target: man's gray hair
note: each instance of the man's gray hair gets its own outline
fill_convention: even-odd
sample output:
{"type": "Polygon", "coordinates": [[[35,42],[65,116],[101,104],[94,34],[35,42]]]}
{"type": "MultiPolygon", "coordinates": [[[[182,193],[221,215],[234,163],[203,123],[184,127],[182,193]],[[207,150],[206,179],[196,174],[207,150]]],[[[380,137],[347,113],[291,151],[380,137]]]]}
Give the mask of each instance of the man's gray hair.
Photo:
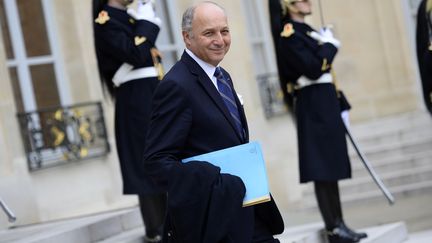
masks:
{"type": "Polygon", "coordinates": [[[195,11],[197,7],[201,4],[205,3],[209,3],[219,7],[219,8],[223,10],[226,15],[226,12],[224,8],[218,4],[214,2],[210,1],[202,1],[201,3],[195,4],[184,11],[182,18],[182,31],[184,31],[188,33],[191,33],[192,28],[192,24],[194,16],[195,11]]]}

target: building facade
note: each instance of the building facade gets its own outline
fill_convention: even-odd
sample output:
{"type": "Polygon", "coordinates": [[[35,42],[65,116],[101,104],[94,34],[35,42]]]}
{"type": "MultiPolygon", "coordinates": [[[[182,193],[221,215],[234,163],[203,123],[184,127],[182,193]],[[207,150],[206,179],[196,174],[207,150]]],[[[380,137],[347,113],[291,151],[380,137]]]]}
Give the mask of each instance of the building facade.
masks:
{"type": "MultiPolygon", "coordinates": [[[[0,0],[0,22],[2,29],[0,51],[0,196],[16,214],[19,225],[41,222],[116,209],[136,205],[137,201],[134,196],[123,196],[121,192],[122,185],[114,140],[113,103],[104,97],[99,81],[93,42],[91,1],[43,0],[0,0]]],[[[321,1],[325,24],[332,24],[343,45],[334,65],[340,86],[345,92],[353,107],[351,114],[353,122],[362,122],[386,116],[425,109],[421,100],[420,84],[415,55],[414,33],[415,29],[415,13],[420,0],[335,0],[321,1]]],[[[243,96],[251,132],[251,139],[260,141],[264,149],[271,189],[282,210],[302,200],[302,190],[298,183],[297,152],[295,126],[282,104],[277,82],[275,58],[269,26],[267,0],[216,0],[227,9],[232,37],[232,46],[222,65],[229,71],[235,83],[237,91],[243,96]]],[[[184,49],[180,28],[182,11],[196,0],[157,0],[157,10],[164,23],[157,45],[164,55],[164,64],[166,71],[178,60],[184,49]]],[[[322,24],[317,1],[313,1],[315,14],[308,20],[317,28],[322,24]]],[[[6,219],[0,211],[0,228],[10,227],[6,219]]]]}

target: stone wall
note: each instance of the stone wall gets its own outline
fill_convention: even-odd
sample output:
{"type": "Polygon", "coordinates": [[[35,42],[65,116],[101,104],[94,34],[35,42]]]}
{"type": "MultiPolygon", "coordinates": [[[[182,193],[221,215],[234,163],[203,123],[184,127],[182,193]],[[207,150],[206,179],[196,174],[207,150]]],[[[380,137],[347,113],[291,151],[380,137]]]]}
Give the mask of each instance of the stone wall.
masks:
{"type": "MultiPolygon", "coordinates": [[[[32,173],[28,172],[17,120],[15,115],[16,111],[2,44],[0,49],[0,196],[11,205],[18,217],[18,225],[50,220],[124,207],[137,204],[135,197],[126,197],[121,195],[121,180],[113,136],[113,103],[103,99],[101,87],[99,83],[94,53],[91,8],[91,1],[80,1],[54,0],[53,6],[65,72],[65,77],[71,88],[71,95],[74,103],[103,100],[108,133],[112,151],[107,157],[32,173]]],[[[417,82],[416,64],[412,62],[412,51],[409,47],[403,7],[400,1],[386,0],[335,0],[331,1],[320,1],[324,4],[325,21],[334,25],[336,34],[343,44],[334,65],[340,85],[346,94],[353,107],[351,114],[354,122],[366,121],[389,115],[421,109],[417,82]]],[[[251,136],[251,141],[256,140],[261,142],[266,160],[271,190],[283,210],[302,201],[302,188],[298,183],[297,149],[295,127],[291,117],[287,115],[267,120],[263,115],[253,67],[253,58],[248,38],[242,1],[220,0],[218,2],[227,9],[232,36],[232,47],[222,64],[231,74],[238,92],[243,95],[251,136]]],[[[178,24],[185,8],[195,1],[189,0],[176,0],[178,24]]],[[[320,26],[318,6],[314,6],[314,15],[308,20],[315,26],[320,26]]],[[[0,217],[0,229],[9,226],[2,215],[0,217]]],[[[267,6],[267,1],[263,0],[263,6],[267,6]]]]}

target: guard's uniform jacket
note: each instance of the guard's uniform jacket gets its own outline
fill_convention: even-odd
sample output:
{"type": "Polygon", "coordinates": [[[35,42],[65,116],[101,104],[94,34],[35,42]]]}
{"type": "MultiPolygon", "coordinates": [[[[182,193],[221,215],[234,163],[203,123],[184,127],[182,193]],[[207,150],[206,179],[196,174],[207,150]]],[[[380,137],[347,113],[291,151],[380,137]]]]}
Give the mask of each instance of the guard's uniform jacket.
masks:
{"type": "Polygon", "coordinates": [[[125,194],[137,194],[141,195],[157,193],[152,181],[140,174],[140,164],[150,117],[151,107],[151,99],[155,89],[159,82],[154,66],[154,53],[155,42],[160,29],[157,25],[145,20],[136,20],[130,17],[126,11],[110,7],[106,5],[95,20],[95,43],[98,62],[101,71],[100,75],[109,85],[113,85],[115,96],[115,131],[117,147],[123,180],[123,190],[125,194]]]}
{"type": "MultiPolygon", "coordinates": [[[[351,177],[351,169],[348,155],[344,128],[340,114],[341,108],[336,89],[332,82],[331,65],[338,49],[330,43],[319,43],[308,34],[313,30],[309,25],[286,19],[278,42],[281,59],[281,72],[284,77],[297,87],[296,94],[296,112],[298,135],[300,178],[301,183],[311,181],[333,181],[351,177]]],[[[348,103],[341,105],[349,107],[348,103]]]]}

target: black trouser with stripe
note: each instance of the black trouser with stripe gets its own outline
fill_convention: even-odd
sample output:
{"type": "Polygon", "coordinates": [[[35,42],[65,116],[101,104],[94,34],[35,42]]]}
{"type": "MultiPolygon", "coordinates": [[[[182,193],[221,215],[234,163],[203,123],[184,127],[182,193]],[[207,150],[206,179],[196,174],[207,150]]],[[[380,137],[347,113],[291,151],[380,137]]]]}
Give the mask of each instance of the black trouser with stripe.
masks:
{"type": "Polygon", "coordinates": [[[315,189],[315,193],[320,211],[325,224],[326,230],[331,230],[338,226],[343,222],[343,218],[341,205],[339,192],[338,181],[315,181],[314,184],[315,189]]]}

